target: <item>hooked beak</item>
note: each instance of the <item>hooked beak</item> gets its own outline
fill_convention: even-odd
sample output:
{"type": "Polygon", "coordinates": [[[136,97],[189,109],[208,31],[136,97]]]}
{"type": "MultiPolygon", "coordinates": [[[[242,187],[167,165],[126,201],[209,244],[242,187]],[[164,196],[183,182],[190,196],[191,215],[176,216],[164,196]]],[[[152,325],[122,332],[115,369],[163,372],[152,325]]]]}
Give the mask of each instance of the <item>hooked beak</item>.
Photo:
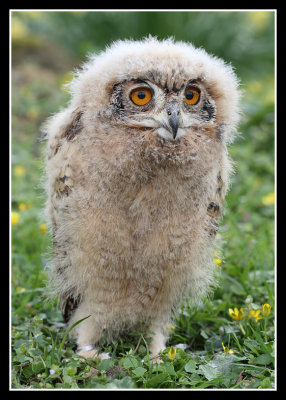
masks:
{"type": "Polygon", "coordinates": [[[172,132],[174,140],[176,138],[179,125],[179,119],[180,109],[178,104],[176,103],[178,102],[172,102],[167,105],[166,109],[168,117],[168,121],[172,132]]]}

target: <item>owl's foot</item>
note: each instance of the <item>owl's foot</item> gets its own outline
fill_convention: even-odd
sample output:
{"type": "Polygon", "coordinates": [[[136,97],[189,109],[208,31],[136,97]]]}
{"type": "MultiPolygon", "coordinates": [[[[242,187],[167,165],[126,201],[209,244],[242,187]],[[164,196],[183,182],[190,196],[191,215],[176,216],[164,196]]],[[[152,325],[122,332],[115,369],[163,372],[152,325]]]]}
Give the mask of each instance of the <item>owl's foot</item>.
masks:
{"type": "Polygon", "coordinates": [[[153,364],[158,364],[163,363],[163,361],[158,354],[156,355],[152,355],[151,353],[150,362],[153,364]]]}
{"type": "Polygon", "coordinates": [[[92,359],[99,358],[102,362],[102,360],[111,358],[111,354],[109,353],[104,353],[106,352],[99,353],[99,350],[94,347],[95,346],[87,345],[89,346],[84,346],[78,349],[77,354],[77,355],[82,356],[78,359],[82,359],[81,357],[83,357],[86,359],[90,358],[92,359]]]}

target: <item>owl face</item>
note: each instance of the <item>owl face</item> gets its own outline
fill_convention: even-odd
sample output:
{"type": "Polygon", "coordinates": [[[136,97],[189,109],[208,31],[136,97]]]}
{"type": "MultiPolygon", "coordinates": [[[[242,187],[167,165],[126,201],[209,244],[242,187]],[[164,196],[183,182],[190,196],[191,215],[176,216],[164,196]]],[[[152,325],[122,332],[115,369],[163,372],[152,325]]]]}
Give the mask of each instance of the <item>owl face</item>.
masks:
{"type": "Polygon", "coordinates": [[[165,78],[161,74],[149,73],[154,79],[136,79],[118,84],[114,86],[111,103],[113,105],[115,114],[122,124],[131,127],[151,129],[161,137],[166,140],[175,141],[186,135],[191,128],[205,126],[213,123],[216,116],[215,102],[205,88],[201,79],[186,79],[177,82],[175,74],[170,81],[167,73],[165,78]],[[158,79],[156,81],[156,75],[158,75],[158,79]]]}
{"type": "Polygon", "coordinates": [[[190,136],[195,132],[199,132],[202,139],[206,136],[218,137],[226,142],[230,141],[239,119],[238,108],[239,95],[237,78],[234,73],[232,67],[228,65],[222,60],[208,54],[202,49],[197,49],[191,43],[175,42],[171,39],[161,41],[151,37],[140,41],[119,41],[114,43],[102,53],[94,56],[87,62],[72,83],[71,88],[74,95],[71,106],[82,110],[87,116],[89,126],[93,123],[92,131],[96,132],[99,123],[111,132],[111,127],[127,135],[132,131],[137,138],[142,133],[148,131],[155,137],[160,138],[170,145],[179,143],[181,138],[190,136]]]}

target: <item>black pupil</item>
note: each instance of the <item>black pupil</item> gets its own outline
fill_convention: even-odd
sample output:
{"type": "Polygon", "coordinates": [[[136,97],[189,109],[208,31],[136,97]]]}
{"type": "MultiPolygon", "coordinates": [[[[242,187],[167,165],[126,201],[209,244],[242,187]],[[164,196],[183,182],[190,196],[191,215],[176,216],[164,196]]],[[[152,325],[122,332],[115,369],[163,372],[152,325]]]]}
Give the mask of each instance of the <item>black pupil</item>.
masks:
{"type": "Polygon", "coordinates": [[[143,91],[139,91],[137,95],[139,99],[144,99],[146,97],[146,93],[143,91]]]}
{"type": "Polygon", "coordinates": [[[187,100],[191,100],[194,96],[194,93],[193,92],[189,90],[189,91],[186,92],[186,98],[187,100]]]}

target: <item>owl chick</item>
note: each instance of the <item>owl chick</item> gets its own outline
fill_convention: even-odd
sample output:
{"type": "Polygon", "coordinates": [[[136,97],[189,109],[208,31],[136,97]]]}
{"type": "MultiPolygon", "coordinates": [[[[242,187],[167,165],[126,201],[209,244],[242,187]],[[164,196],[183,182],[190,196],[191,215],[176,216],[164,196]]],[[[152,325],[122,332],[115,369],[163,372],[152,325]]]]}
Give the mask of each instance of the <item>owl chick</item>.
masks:
{"type": "Polygon", "coordinates": [[[238,80],[231,67],[223,61],[188,43],[176,42],[171,38],[160,41],[150,36],[140,41],[127,40],[115,42],[103,52],[90,58],[76,74],[71,84],[71,100],[66,108],[49,119],[44,130],[47,136],[46,171],[47,210],[53,235],[53,260],[50,269],[50,285],[54,293],[59,296],[64,320],[70,325],[89,315],[70,332],[76,340],[79,354],[88,357],[105,356],[97,352],[96,344],[100,339],[113,340],[122,332],[144,322],[153,334],[150,343],[151,356],[156,358],[165,345],[173,313],[186,296],[197,301],[207,294],[215,282],[213,256],[215,238],[232,167],[226,147],[232,141],[239,118],[239,99],[238,80]]]}

